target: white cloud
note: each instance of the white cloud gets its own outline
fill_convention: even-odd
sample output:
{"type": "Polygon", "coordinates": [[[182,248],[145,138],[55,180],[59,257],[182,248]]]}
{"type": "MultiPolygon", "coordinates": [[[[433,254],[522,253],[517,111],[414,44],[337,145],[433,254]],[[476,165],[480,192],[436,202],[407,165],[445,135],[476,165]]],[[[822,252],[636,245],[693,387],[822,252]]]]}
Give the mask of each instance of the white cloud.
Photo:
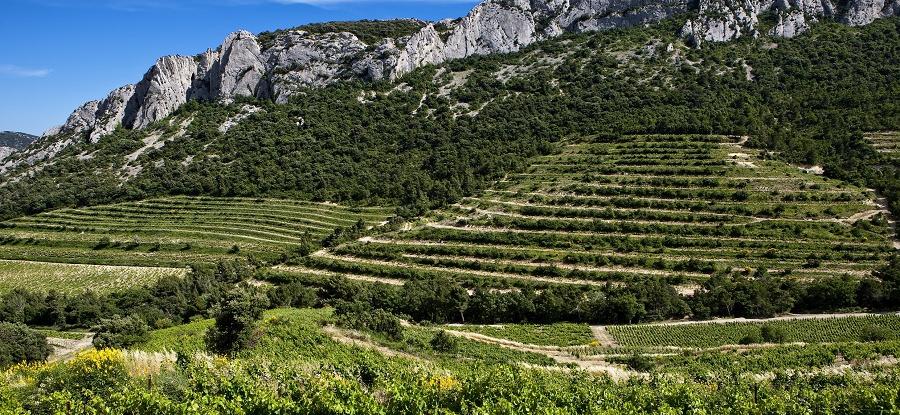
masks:
{"type": "Polygon", "coordinates": [[[38,77],[36,78],[44,77],[50,74],[51,70],[49,69],[42,69],[26,68],[15,65],[7,64],[0,64],[0,75],[3,75],[15,77],[38,77]]]}

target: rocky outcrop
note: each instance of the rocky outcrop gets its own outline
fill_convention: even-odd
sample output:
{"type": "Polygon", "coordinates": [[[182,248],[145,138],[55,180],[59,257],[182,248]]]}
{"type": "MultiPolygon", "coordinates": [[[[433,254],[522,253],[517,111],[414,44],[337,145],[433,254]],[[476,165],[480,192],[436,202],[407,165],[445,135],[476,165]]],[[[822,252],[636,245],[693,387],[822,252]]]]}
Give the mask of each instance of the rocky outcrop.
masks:
{"type": "Polygon", "coordinates": [[[846,13],[841,19],[843,23],[854,26],[867,25],[877,19],[890,16],[900,15],[900,0],[855,0],[849,2],[846,13]]]}
{"type": "Polygon", "coordinates": [[[788,38],[796,36],[808,30],[811,24],[822,19],[831,19],[850,25],[866,25],[879,18],[900,15],[900,0],[847,0],[841,8],[831,0],[699,0],[696,18],[688,20],[682,29],[681,34],[688,42],[698,46],[705,42],[716,42],[727,41],[747,36],[755,37],[759,35],[759,16],[764,13],[772,13],[775,18],[775,24],[768,34],[788,38]]]}
{"type": "Polygon", "coordinates": [[[300,95],[305,88],[324,86],[345,79],[393,79],[425,65],[481,54],[515,52],[530,44],[568,32],[585,32],[653,23],[686,12],[695,12],[680,31],[685,40],[698,46],[706,42],[720,42],[760,34],[760,16],[764,13],[773,13],[775,26],[768,32],[774,36],[792,37],[804,32],[816,20],[831,19],[854,25],[866,24],[881,17],[900,14],[900,0],[842,0],[840,8],[831,0],[486,0],[461,19],[440,22],[440,30],[431,23],[412,35],[394,39],[385,39],[370,45],[350,33],[311,33],[300,30],[282,31],[263,49],[255,36],[245,30],[230,34],[218,48],[193,57],[171,56],[160,58],[138,83],[115,89],[104,100],[88,102],[74,111],[63,126],[49,132],[66,134],[68,138],[82,135],[95,142],[120,125],[129,128],[142,128],[169,115],[188,100],[218,100],[229,102],[240,96],[254,96],[282,103],[300,95]]]}
{"type": "Polygon", "coordinates": [[[246,31],[239,31],[228,35],[222,45],[218,61],[212,66],[209,74],[210,88],[211,95],[216,98],[227,100],[240,96],[255,96],[260,89],[262,79],[266,70],[261,54],[259,45],[254,35],[246,31]]]}
{"type": "Polygon", "coordinates": [[[134,94],[133,113],[121,114],[124,124],[130,128],[142,128],[170,114],[192,97],[192,85],[198,71],[198,66],[193,58],[180,56],[168,56],[159,59],[139,84],[134,94]]]}

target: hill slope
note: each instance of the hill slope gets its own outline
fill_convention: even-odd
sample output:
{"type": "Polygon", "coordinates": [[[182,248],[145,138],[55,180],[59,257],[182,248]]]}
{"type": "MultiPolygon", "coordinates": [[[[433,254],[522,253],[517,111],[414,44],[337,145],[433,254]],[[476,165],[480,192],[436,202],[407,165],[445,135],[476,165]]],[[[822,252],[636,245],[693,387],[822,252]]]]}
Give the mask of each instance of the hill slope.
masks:
{"type": "Polygon", "coordinates": [[[619,283],[661,278],[689,293],[716,273],[733,272],[749,275],[770,272],[783,278],[807,281],[841,275],[868,277],[893,251],[886,207],[877,205],[874,195],[864,189],[805,173],[781,162],[765,160],[728,137],[656,135],[566,141],[560,153],[536,158],[521,174],[510,174],[477,197],[467,197],[447,209],[430,214],[409,229],[371,237],[328,251],[315,252],[302,267],[281,269],[308,275],[349,274],[351,278],[404,280],[419,274],[443,275],[460,281],[465,285],[498,287],[564,284],[604,286],[609,281],[619,283]]]}

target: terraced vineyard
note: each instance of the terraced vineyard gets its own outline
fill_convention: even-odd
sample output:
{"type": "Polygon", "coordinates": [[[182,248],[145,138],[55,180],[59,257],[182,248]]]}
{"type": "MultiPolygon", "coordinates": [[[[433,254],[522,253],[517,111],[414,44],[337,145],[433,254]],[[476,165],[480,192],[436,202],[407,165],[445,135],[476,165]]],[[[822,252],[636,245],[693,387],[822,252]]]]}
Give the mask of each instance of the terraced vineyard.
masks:
{"type": "Polygon", "coordinates": [[[251,255],[261,260],[273,259],[307,241],[314,245],[338,228],[351,227],[361,219],[368,227],[384,222],[392,211],[387,208],[351,208],[330,204],[267,199],[169,197],[165,198],[78,209],[63,209],[3,222],[0,231],[0,259],[15,261],[0,264],[0,290],[28,284],[49,288],[69,287],[77,290],[86,287],[103,288],[107,282],[122,286],[125,281],[142,282],[152,281],[165,269],[155,267],[183,267],[189,264],[213,262],[220,259],[241,258],[251,255]],[[119,269],[63,264],[88,264],[129,266],[126,273],[119,269]]]}
{"type": "Polygon", "coordinates": [[[900,160],[900,132],[876,132],[867,134],[866,138],[878,152],[885,154],[894,159],[900,160]]]}
{"type": "Polygon", "coordinates": [[[874,195],[864,189],[801,171],[796,167],[762,158],[757,151],[742,147],[740,139],[720,136],[673,136],[656,135],[584,140],[567,143],[558,154],[536,158],[526,171],[506,178],[478,197],[470,197],[403,230],[362,240],[314,255],[304,266],[289,270],[306,276],[341,274],[355,278],[397,283],[420,274],[446,275],[473,285],[604,284],[660,276],[687,291],[719,270],[749,273],[764,269],[771,274],[806,279],[845,274],[865,277],[892,252],[884,209],[875,203],[874,195]]]}
{"type": "Polygon", "coordinates": [[[658,324],[607,326],[606,329],[619,345],[627,347],[664,347],[669,346],[691,348],[706,348],[737,344],[745,337],[759,332],[762,325],[778,329],[784,334],[784,342],[820,343],[865,341],[868,330],[875,328],[886,333],[900,333],[900,317],[896,313],[886,315],[854,316],[846,317],[772,320],[764,322],[740,322],[681,324],[658,324]]]}

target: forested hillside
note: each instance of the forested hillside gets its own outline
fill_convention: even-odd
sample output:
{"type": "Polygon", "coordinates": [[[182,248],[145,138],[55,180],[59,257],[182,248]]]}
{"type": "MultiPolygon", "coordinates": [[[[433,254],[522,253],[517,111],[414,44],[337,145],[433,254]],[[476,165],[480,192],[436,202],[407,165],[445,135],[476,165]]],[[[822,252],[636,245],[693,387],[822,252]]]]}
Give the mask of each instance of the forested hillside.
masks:
{"type": "Polygon", "coordinates": [[[824,23],[798,39],[750,39],[689,49],[673,33],[681,22],[672,20],[657,26],[564,37],[531,46],[518,53],[470,58],[418,70],[394,83],[347,83],[309,91],[285,106],[263,101],[245,101],[229,105],[190,103],[170,118],[141,131],[118,130],[95,145],[84,143],[67,149],[51,163],[13,169],[2,189],[2,216],[8,218],[55,208],[82,206],[163,195],[289,196],[322,201],[406,206],[409,213],[458,200],[506,173],[522,169],[525,157],[553,152],[555,143],[567,136],[591,134],[659,133],[718,133],[750,136],[749,145],[768,150],[772,156],[789,162],[823,166],[827,175],[878,188],[897,210],[897,162],[874,151],[863,138],[863,132],[900,129],[898,105],[898,20],[890,17],[860,28],[824,23]]]}

